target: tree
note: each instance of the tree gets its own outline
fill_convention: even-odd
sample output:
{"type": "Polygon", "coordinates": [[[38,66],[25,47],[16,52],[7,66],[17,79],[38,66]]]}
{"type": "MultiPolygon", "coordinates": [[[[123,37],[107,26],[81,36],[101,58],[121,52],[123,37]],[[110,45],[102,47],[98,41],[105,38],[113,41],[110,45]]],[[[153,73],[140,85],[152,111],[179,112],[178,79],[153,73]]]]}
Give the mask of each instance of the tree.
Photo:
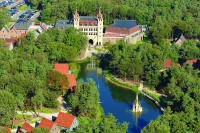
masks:
{"type": "Polygon", "coordinates": [[[95,85],[94,81],[92,79],[88,79],[88,80],[89,81],[84,83],[82,80],[78,81],[77,86],[74,93],[67,96],[67,101],[72,109],[73,109],[74,113],[79,116],[86,116],[90,118],[96,118],[100,107],[99,102],[99,94],[95,85]]]}
{"type": "Polygon", "coordinates": [[[51,5],[49,2],[46,6],[46,7],[43,11],[42,9],[41,16],[41,20],[45,22],[49,22],[47,21],[50,20],[51,16],[51,5]]]}
{"type": "Polygon", "coordinates": [[[90,133],[126,133],[128,128],[128,124],[127,122],[119,123],[118,123],[116,118],[111,114],[109,114],[104,118],[103,119],[100,123],[97,123],[94,119],[90,119],[92,120],[87,124],[80,123],[80,125],[76,128],[74,132],[77,133],[87,133],[85,132],[90,133]]]}
{"type": "Polygon", "coordinates": [[[31,4],[34,8],[37,8],[40,2],[41,1],[35,0],[28,0],[29,4],[30,2],[31,4]]]}
{"type": "Polygon", "coordinates": [[[54,71],[50,71],[47,75],[47,79],[46,83],[48,88],[50,91],[61,92],[67,91],[69,87],[69,83],[67,78],[66,75],[64,75],[58,72],[54,71]]]}
{"type": "Polygon", "coordinates": [[[46,32],[45,33],[40,35],[37,40],[37,47],[40,48],[44,49],[44,53],[45,51],[49,56],[49,60],[52,62],[58,61],[61,62],[68,62],[74,60],[80,53],[83,48],[84,50],[87,43],[87,40],[85,36],[80,31],[75,29],[76,28],[70,27],[72,28],[68,28],[65,30],[51,29],[46,32]]]}
{"type": "Polygon", "coordinates": [[[8,15],[9,13],[7,8],[0,6],[0,19],[1,17],[0,24],[0,29],[7,23],[10,21],[10,17],[8,15]]]}
{"type": "Polygon", "coordinates": [[[20,45],[24,45],[22,46],[27,45],[34,45],[35,43],[35,37],[33,32],[28,32],[26,37],[22,37],[20,40],[19,46],[20,45]]]}
{"type": "Polygon", "coordinates": [[[101,124],[100,123],[101,127],[100,125],[101,132],[106,133],[126,133],[128,127],[128,123],[125,122],[121,124],[119,123],[117,123],[117,119],[115,119],[115,118],[112,114],[108,114],[103,120],[101,124]]]}
{"type": "Polygon", "coordinates": [[[13,118],[15,117],[17,104],[14,96],[13,95],[13,94],[6,90],[0,90],[0,116],[1,116],[0,119],[0,124],[6,126],[14,125],[13,124],[13,118]]]}

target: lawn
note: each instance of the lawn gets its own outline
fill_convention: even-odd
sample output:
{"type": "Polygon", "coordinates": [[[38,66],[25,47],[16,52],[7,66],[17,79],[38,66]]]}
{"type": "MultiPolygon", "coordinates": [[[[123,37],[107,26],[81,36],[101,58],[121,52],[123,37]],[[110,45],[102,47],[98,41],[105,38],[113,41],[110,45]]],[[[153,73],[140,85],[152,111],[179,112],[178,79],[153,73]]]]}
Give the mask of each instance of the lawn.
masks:
{"type": "Polygon", "coordinates": [[[143,92],[156,100],[156,101],[161,102],[160,98],[161,97],[157,95],[152,93],[147,90],[143,90],[143,92]]]}
{"type": "Polygon", "coordinates": [[[87,124],[91,121],[90,120],[89,118],[79,117],[77,118],[80,124],[81,123],[87,124]]]}
{"type": "Polygon", "coordinates": [[[24,4],[17,9],[19,10],[27,10],[27,4],[24,4]]]}
{"type": "Polygon", "coordinates": [[[45,113],[56,113],[60,111],[60,108],[59,107],[54,109],[50,108],[42,107],[42,109],[40,110],[36,110],[36,112],[45,113]]]}
{"type": "Polygon", "coordinates": [[[9,23],[8,24],[7,22],[6,27],[10,29],[13,24],[9,23]]]}

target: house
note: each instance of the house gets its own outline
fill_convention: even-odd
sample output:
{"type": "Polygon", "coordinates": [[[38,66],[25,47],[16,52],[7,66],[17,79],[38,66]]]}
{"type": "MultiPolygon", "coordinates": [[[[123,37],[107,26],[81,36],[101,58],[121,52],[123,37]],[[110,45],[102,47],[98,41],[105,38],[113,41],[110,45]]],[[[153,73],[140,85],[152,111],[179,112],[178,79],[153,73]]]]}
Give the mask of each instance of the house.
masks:
{"type": "Polygon", "coordinates": [[[10,38],[10,30],[7,26],[3,26],[3,27],[0,31],[0,38],[5,39],[6,38],[10,38]]]}
{"type": "Polygon", "coordinates": [[[11,31],[14,27],[15,28],[19,36],[20,35],[21,37],[21,34],[24,34],[22,33],[27,34],[29,28],[32,24],[33,23],[29,20],[21,19],[19,19],[14,25],[11,29],[11,31]]]}
{"type": "Polygon", "coordinates": [[[9,127],[5,126],[0,126],[0,131],[3,133],[11,133],[11,131],[9,127]]]}
{"type": "Polygon", "coordinates": [[[44,128],[48,129],[50,133],[60,133],[60,129],[59,128],[53,121],[49,120],[50,119],[43,118],[40,123],[38,127],[40,128],[44,128]]]}
{"type": "Polygon", "coordinates": [[[15,27],[12,27],[10,30],[10,36],[13,37],[20,37],[20,36],[17,31],[15,27]]]}
{"type": "Polygon", "coordinates": [[[175,41],[175,43],[179,46],[181,46],[186,40],[186,38],[182,35],[181,34],[180,38],[175,41]]]}
{"type": "Polygon", "coordinates": [[[8,39],[7,37],[4,41],[5,41],[3,45],[4,46],[8,49],[11,50],[13,49],[17,42],[16,39],[12,38],[8,39]]]}
{"type": "Polygon", "coordinates": [[[79,125],[79,123],[75,115],[74,117],[72,114],[68,114],[61,112],[60,111],[56,119],[55,123],[59,126],[61,131],[63,130],[66,131],[71,131],[79,125]]]}
{"type": "Polygon", "coordinates": [[[20,129],[19,129],[18,133],[31,133],[33,131],[33,127],[31,125],[26,122],[24,122],[24,123],[20,129]]]}
{"type": "Polygon", "coordinates": [[[104,43],[108,42],[115,43],[120,40],[122,39],[126,42],[136,43],[137,41],[142,40],[143,40],[143,38],[145,30],[144,31],[143,27],[139,26],[137,21],[135,20],[115,20],[114,23],[106,27],[106,29],[104,35],[104,43]]]}
{"type": "Polygon", "coordinates": [[[69,74],[69,65],[66,63],[61,63],[63,64],[59,63],[61,64],[54,64],[54,68],[53,71],[56,71],[64,75],[68,78],[70,88],[69,86],[69,90],[72,92],[75,88],[77,86],[76,82],[76,78],[75,78],[74,74],[69,74]]]}
{"type": "Polygon", "coordinates": [[[69,69],[69,65],[67,63],[64,63],[60,64],[54,64],[54,69],[52,70],[59,72],[64,75],[68,74],[69,69]]]}
{"type": "MultiPolygon", "coordinates": [[[[19,37],[25,37],[26,35],[27,29],[25,28],[23,29],[22,27],[21,30],[17,30],[21,28],[18,27],[20,27],[18,23],[17,23],[12,27],[10,28],[12,29],[10,29],[5,26],[3,26],[3,27],[0,31],[0,38],[2,38],[4,42],[4,43],[3,47],[4,46],[10,50],[12,50],[17,42],[19,42],[19,37]]],[[[22,26],[23,28],[23,25],[22,26]]]]}

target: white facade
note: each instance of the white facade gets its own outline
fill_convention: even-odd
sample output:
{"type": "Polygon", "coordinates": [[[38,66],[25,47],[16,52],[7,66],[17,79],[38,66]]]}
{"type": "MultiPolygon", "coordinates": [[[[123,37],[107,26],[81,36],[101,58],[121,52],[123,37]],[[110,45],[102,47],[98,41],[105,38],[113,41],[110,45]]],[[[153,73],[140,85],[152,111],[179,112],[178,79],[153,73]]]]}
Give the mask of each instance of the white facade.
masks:
{"type": "Polygon", "coordinates": [[[97,17],[89,16],[79,16],[78,11],[77,13],[77,9],[74,15],[74,26],[77,30],[78,29],[84,33],[84,35],[86,35],[88,39],[88,43],[92,46],[102,45],[103,41],[103,19],[100,9],[98,14],[97,17]]]}

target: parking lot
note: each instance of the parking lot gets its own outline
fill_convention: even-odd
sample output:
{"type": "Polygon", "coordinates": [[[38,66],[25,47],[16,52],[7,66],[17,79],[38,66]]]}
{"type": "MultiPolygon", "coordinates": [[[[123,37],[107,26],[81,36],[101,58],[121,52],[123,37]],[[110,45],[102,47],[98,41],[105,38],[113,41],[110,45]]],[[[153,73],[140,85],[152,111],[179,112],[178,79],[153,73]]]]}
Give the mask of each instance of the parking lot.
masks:
{"type": "Polygon", "coordinates": [[[0,6],[2,6],[6,7],[10,5],[11,5],[17,1],[15,0],[1,0],[0,2],[0,6]]]}
{"type": "Polygon", "coordinates": [[[19,10],[19,7],[25,4],[24,0],[0,0],[0,6],[3,6],[7,8],[8,10],[9,8],[9,15],[10,15],[12,20],[25,19],[29,20],[30,18],[33,21],[37,19],[39,17],[40,13],[41,12],[35,11],[31,11],[31,9],[26,11],[19,10]]]}

